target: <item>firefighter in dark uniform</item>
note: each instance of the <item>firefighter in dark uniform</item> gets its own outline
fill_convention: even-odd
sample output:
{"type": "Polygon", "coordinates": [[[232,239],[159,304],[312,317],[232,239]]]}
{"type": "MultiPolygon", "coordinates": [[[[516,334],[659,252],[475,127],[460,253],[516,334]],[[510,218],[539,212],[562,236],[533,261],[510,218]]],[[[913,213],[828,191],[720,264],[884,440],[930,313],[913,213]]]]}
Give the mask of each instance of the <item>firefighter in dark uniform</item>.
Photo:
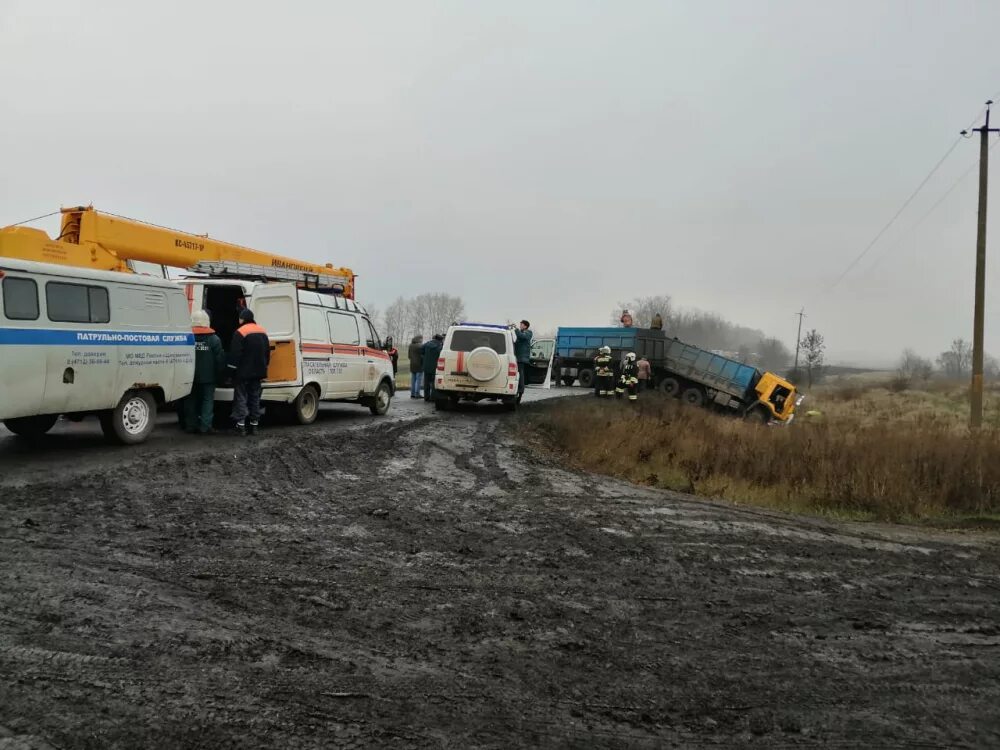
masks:
{"type": "Polygon", "coordinates": [[[621,372],[616,391],[616,395],[619,399],[627,392],[629,402],[635,402],[638,398],[638,367],[635,353],[629,352],[626,356],[621,368],[621,372]]]}
{"type": "Polygon", "coordinates": [[[612,395],[614,388],[614,380],[613,361],[611,355],[611,349],[607,346],[603,346],[598,351],[598,355],[594,358],[595,372],[595,390],[594,395],[600,397],[607,397],[612,395]]]}

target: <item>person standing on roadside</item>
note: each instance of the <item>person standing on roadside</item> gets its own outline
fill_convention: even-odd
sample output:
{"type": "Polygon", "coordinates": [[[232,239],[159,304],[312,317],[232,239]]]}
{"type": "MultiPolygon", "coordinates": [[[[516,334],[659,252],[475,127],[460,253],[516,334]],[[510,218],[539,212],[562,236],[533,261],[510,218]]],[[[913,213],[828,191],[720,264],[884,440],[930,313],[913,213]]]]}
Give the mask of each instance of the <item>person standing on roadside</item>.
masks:
{"type": "Polygon", "coordinates": [[[622,363],[620,378],[616,390],[616,397],[620,399],[627,392],[629,402],[636,402],[638,398],[637,392],[638,386],[638,370],[635,353],[629,352],[622,363]]]}
{"type": "Polygon", "coordinates": [[[217,382],[225,366],[225,355],[220,339],[211,327],[208,313],[203,310],[196,310],[191,315],[192,329],[195,336],[195,367],[191,394],[184,399],[184,424],[186,431],[192,434],[210,434],[215,432],[213,427],[214,409],[214,395],[217,382]]]}
{"type": "Polygon", "coordinates": [[[432,339],[424,344],[421,349],[422,358],[424,401],[432,401],[434,394],[435,378],[438,360],[442,349],[444,337],[442,334],[435,334],[432,339]]]}
{"type": "Polygon", "coordinates": [[[239,314],[240,326],[234,333],[229,353],[228,370],[234,380],[234,396],[231,416],[236,424],[236,431],[241,435],[256,434],[262,412],[261,407],[262,381],[266,378],[270,357],[270,343],[266,331],[256,323],[251,309],[245,308],[239,314]]]}
{"type": "Polygon", "coordinates": [[[598,353],[594,359],[594,395],[598,397],[607,397],[613,394],[614,388],[614,379],[613,364],[610,347],[605,345],[599,348],[598,353]]]}
{"type": "Polygon", "coordinates": [[[414,399],[419,398],[421,393],[421,384],[423,372],[422,358],[422,354],[421,350],[423,342],[423,335],[417,335],[412,338],[411,343],[408,348],[409,369],[411,378],[410,389],[410,397],[414,399]]]}
{"type": "Polygon", "coordinates": [[[530,322],[527,320],[521,320],[515,332],[515,343],[514,350],[519,374],[518,395],[518,402],[523,395],[526,384],[528,366],[530,362],[530,357],[531,345],[533,334],[530,328],[530,322]]]}
{"type": "Polygon", "coordinates": [[[636,365],[637,369],[638,389],[640,391],[648,390],[651,378],[651,366],[645,355],[639,359],[636,365]]]}
{"type": "Polygon", "coordinates": [[[393,373],[393,377],[395,378],[398,372],[398,365],[399,353],[397,348],[393,344],[388,352],[391,361],[393,373]]]}

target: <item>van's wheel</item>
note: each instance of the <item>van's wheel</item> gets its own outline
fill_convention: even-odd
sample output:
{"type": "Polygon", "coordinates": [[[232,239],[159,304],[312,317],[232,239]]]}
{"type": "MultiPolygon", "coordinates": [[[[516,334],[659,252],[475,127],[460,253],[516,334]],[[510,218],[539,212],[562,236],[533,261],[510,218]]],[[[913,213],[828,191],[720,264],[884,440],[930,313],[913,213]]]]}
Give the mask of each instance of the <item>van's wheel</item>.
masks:
{"type": "Polygon", "coordinates": [[[391,402],[392,395],[389,385],[385,382],[381,382],[369,405],[370,410],[373,415],[382,416],[388,412],[391,402]]]}
{"type": "Polygon", "coordinates": [[[439,395],[434,398],[435,410],[438,411],[447,411],[452,408],[453,404],[449,397],[439,395]]]}
{"type": "Polygon", "coordinates": [[[37,416],[15,418],[4,420],[4,426],[11,432],[21,437],[29,439],[36,439],[42,436],[50,430],[55,424],[59,415],[41,415],[37,416]]]}
{"type": "Polygon", "coordinates": [[[313,385],[306,385],[299,393],[292,404],[292,414],[296,422],[301,425],[308,425],[313,423],[317,419],[319,408],[319,394],[317,388],[313,385]]]}
{"type": "Polygon", "coordinates": [[[586,388],[592,388],[594,381],[594,374],[592,370],[588,369],[583,369],[578,372],[578,377],[581,387],[586,388]]]}
{"type": "Polygon", "coordinates": [[[568,386],[566,387],[572,386],[575,381],[575,377],[571,376],[563,376],[562,381],[563,385],[568,386]]]}
{"type": "Polygon", "coordinates": [[[99,419],[105,438],[111,442],[128,445],[141,443],[146,440],[155,426],[157,407],[155,400],[149,391],[127,391],[116,407],[108,411],[100,412],[99,419]]]}
{"type": "Polygon", "coordinates": [[[667,377],[662,380],[659,385],[660,390],[667,396],[675,398],[680,394],[681,390],[680,382],[676,379],[671,377],[667,377]]]}
{"type": "Polygon", "coordinates": [[[514,412],[517,408],[520,400],[519,397],[507,397],[502,400],[503,408],[507,411],[514,412]]]}
{"type": "Polygon", "coordinates": [[[682,393],[681,398],[683,403],[694,406],[702,406],[705,401],[705,394],[700,388],[694,387],[689,387],[682,393]]]}
{"type": "Polygon", "coordinates": [[[770,416],[765,408],[758,406],[748,410],[744,416],[744,421],[751,424],[762,425],[768,424],[770,420],[770,416]]]}

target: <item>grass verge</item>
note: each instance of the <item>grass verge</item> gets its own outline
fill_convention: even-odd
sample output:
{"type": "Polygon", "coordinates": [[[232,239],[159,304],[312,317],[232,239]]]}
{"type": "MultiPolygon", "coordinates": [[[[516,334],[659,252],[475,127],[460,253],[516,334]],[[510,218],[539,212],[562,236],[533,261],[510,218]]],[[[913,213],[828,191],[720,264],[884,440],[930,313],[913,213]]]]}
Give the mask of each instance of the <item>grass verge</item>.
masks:
{"type": "Polygon", "coordinates": [[[958,429],[947,419],[920,419],[898,423],[848,419],[797,422],[787,427],[759,427],[702,409],[686,408],[675,401],[649,393],[636,405],[583,398],[554,402],[527,414],[523,423],[542,445],[563,454],[578,467],[647,485],[789,511],[860,520],[933,523],[939,525],[994,527],[1000,510],[1000,433],[994,428],[975,433],[958,429]]]}

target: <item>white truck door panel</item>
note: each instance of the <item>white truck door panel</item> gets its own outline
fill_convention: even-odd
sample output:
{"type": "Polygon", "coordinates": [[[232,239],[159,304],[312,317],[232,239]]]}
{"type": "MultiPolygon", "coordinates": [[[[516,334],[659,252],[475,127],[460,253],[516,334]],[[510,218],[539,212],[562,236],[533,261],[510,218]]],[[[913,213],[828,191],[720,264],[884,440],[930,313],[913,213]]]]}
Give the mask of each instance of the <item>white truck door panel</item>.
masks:
{"type": "Polygon", "coordinates": [[[265,386],[279,386],[296,385],[301,383],[301,353],[299,349],[299,321],[297,289],[293,283],[270,283],[257,285],[254,289],[250,305],[257,323],[267,332],[271,347],[271,357],[265,386]]]}
{"type": "Polygon", "coordinates": [[[332,368],[331,379],[331,391],[336,398],[355,398],[363,386],[364,358],[362,354],[357,316],[350,312],[327,312],[332,352],[331,361],[332,368]]]}

